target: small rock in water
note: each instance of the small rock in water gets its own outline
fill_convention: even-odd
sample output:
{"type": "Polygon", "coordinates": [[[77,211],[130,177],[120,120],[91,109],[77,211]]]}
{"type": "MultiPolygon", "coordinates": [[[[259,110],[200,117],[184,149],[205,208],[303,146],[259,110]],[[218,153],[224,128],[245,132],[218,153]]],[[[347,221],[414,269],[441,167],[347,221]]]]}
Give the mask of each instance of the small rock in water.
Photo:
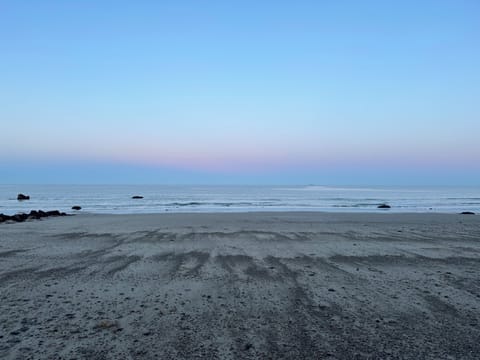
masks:
{"type": "Polygon", "coordinates": [[[136,195],[131,197],[133,198],[131,199],[143,199],[143,196],[136,195]]]}
{"type": "Polygon", "coordinates": [[[387,204],[381,204],[377,206],[377,208],[382,209],[387,209],[391,208],[391,206],[387,204]]]}
{"type": "Polygon", "coordinates": [[[79,210],[83,209],[79,206],[72,206],[72,208],[70,209],[75,210],[79,210]]]}
{"type": "Polygon", "coordinates": [[[465,215],[475,215],[475,213],[470,211],[463,211],[465,212],[461,212],[460,214],[465,215]]]}
{"type": "Polygon", "coordinates": [[[22,194],[23,193],[19,193],[17,196],[17,200],[21,201],[24,200],[29,200],[30,198],[30,196],[22,194]]]}

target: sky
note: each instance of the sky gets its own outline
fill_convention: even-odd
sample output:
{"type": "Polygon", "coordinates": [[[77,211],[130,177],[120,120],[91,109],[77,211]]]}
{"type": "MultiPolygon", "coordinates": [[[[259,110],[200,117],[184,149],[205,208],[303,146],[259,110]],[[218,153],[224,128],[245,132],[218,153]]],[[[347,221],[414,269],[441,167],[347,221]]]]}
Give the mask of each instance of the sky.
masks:
{"type": "Polygon", "coordinates": [[[82,183],[277,184],[480,185],[480,2],[476,0],[328,1],[206,1],[47,1],[0,0],[0,183],[82,183]]]}

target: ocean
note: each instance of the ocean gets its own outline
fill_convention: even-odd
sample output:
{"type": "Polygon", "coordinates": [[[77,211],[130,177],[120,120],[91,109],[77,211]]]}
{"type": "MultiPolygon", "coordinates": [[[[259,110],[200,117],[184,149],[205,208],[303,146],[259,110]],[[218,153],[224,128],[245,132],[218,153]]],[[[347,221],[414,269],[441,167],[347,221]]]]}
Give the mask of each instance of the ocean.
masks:
{"type": "Polygon", "coordinates": [[[0,213],[11,215],[18,212],[27,212],[33,209],[52,210],[56,209],[72,213],[71,207],[77,205],[82,207],[82,212],[119,214],[140,213],[188,212],[235,212],[258,211],[298,211],[359,212],[431,212],[454,213],[465,211],[480,212],[480,187],[390,187],[368,186],[183,186],[158,185],[0,185],[0,213]],[[27,201],[18,201],[16,197],[19,192],[30,195],[31,199],[27,201]],[[378,205],[383,203],[391,205],[391,210],[376,209],[378,205]],[[135,195],[141,195],[144,199],[131,199],[135,195]]]}

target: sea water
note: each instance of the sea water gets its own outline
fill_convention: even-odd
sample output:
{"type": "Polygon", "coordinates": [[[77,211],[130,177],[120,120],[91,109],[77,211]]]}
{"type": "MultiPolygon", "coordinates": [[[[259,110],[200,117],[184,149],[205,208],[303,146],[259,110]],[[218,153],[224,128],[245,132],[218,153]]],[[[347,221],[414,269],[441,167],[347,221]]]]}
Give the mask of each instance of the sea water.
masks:
{"type": "Polygon", "coordinates": [[[480,212],[480,187],[390,187],[368,186],[188,186],[153,185],[0,185],[0,213],[11,214],[19,212],[27,212],[33,209],[71,211],[71,207],[75,205],[81,206],[83,212],[119,214],[134,213],[197,212],[291,211],[368,212],[431,212],[454,213],[465,211],[480,212]],[[23,193],[32,197],[27,201],[17,201],[17,193],[23,193]],[[377,209],[378,205],[383,203],[391,205],[391,209],[385,210],[377,209]],[[141,195],[144,199],[131,199],[135,195],[141,195]]]}

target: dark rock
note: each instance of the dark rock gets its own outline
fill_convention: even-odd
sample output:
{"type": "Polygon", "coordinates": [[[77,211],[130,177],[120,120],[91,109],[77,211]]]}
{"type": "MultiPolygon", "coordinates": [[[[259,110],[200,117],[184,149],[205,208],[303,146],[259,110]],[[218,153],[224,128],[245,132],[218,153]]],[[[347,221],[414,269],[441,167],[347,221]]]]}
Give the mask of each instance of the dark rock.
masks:
{"type": "Polygon", "coordinates": [[[470,211],[463,211],[465,212],[461,212],[460,214],[465,215],[475,215],[475,213],[470,211]]]}
{"type": "Polygon", "coordinates": [[[3,221],[11,220],[11,216],[7,215],[6,215],[2,213],[1,215],[0,213],[0,222],[5,222],[3,221]]]}
{"type": "Polygon", "coordinates": [[[79,206],[72,206],[72,208],[70,209],[75,210],[79,210],[83,209],[79,206]]]}
{"type": "Polygon", "coordinates": [[[29,214],[29,218],[40,219],[41,216],[39,212],[34,210],[32,210],[29,214]]]}
{"type": "Polygon", "coordinates": [[[47,213],[41,210],[38,210],[38,213],[39,217],[46,217],[48,216],[47,213]]]}
{"type": "Polygon", "coordinates": [[[61,212],[57,210],[51,210],[53,211],[48,211],[46,212],[47,216],[61,216],[61,212]]]}
{"type": "Polygon", "coordinates": [[[18,222],[22,222],[26,220],[28,217],[28,215],[23,213],[19,213],[14,215],[11,217],[11,220],[18,222]]]}
{"type": "Polygon", "coordinates": [[[391,206],[387,204],[381,204],[377,206],[377,208],[382,209],[387,209],[391,208],[391,206]]]}
{"type": "Polygon", "coordinates": [[[142,196],[134,195],[136,196],[132,196],[132,199],[143,199],[143,196],[142,196]]]}
{"type": "Polygon", "coordinates": [[[17,200],[21,201],[24,200],[29,200],[30,198],[30,196],[22,194],[23,193],[21,193],[17,195],[17,200]]]}

